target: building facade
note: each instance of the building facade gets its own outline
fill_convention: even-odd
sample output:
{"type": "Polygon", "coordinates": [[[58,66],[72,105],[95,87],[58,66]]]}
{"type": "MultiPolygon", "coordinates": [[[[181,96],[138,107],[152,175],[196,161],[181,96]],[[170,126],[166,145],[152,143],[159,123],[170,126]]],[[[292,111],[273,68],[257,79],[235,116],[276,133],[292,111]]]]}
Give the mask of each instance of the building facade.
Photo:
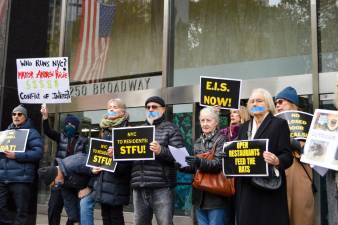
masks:
{"type": "MultiPolygon", "coordinates": [[[[82,118],[82,134],[96,138],[98,134],[98,123],[104,112],[107,100],[115,96],[126,101],[133,125],[144,122],[144,102],[150,95],[161,95],[170,107],[168,115],[180,128],[184,136],[187,147],[191,149],[191,143],[199,134],[198,114],[199,110],[199,76],[207,76],[242,79],[243,83],[241,97],[244,103],[253,88],[262,87],[275,94],[286,86],[294,86],[301,97],[302,108],[308,112],[313,112],[315,108],[336,109],[338,58],[338,2],[333,0],[126,0],[41,0],[36,1],[2,0],[0,8],[0,46],[1,90],[0,119],[2,130],[9,124],[10,110],[17,102],[15,58],[27,58],[68,56],[72,96],[72,104],[50,105],[55,129],[59,128],[59,124],[67,113],[75,113],[82,118]]],[[[317,224],[337,224],[338,216],[337,172],[329,171],[325,177],[316,176],[316,183],[320,188],[316,195],[317,213],[317,224]]],[[[178,214],[191,216],[191,203],[190,175],[178,174],[178,180],[176,210],[178,214]]],[[[43,164],[48,165],[53,158],[54,145],[46,140],[46,149],[43,164]]],[[[38,127],[40,125],[39,105],[28,105],[38,127]]],[[[40,186],[38,202],[42,204],[47,201],[48,191],[46,187],[40,186]]],[[[227,113],[223,111],[224,117],[223,123],[226,124],[227,113]]]]}

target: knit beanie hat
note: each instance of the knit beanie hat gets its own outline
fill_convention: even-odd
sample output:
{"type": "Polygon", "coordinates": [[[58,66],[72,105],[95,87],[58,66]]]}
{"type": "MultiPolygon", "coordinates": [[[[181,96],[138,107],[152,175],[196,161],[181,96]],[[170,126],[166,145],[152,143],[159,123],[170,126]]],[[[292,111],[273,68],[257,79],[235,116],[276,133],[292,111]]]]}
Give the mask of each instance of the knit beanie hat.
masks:
{"type": "Polygon", "coordinates": [[[157,103],[163,107],[165,107],[165,102],[161,97],[157,96],[153,96],[151,97],[150,97],[146,100],[145,105],[146,106],[149,102],[153,102],[157,103]]]}
{"type": "Polygon", "coordinates": [[[20,105],[19,105],[13,109],[12,113],[18,112],[22,113],[25,117],[26,118],[28,118],[27,114],[27,110],[24,106],[20,105]]]}
{"type": "Polygon", "coordinates": [[[64,122],[65,126],[66,125],[69,123],[70,123],[76,127],[76,129],[78,129],[80,122],[79,118],[76,116],[72,114],[68,114],[65,119],[64,122]]]}
{"type": "Polygon", "coordinates": [[[290,102],[296,104],[294,105],[299,105],[299,98],[297,94],[297,92],[294,88],[289,86],[285,88],[276,95],[275,99],[284,99],[290,102]]]}
{"type": "Polygon", "coordinates": [[[44,181],[44,182],[46,185],[50,185],[55,179],[57,175],[58,171],[57,167],[55,166],[50,166],[46,167],[43,167],[39,169],[38,170],[39,178],[44,181]]]}

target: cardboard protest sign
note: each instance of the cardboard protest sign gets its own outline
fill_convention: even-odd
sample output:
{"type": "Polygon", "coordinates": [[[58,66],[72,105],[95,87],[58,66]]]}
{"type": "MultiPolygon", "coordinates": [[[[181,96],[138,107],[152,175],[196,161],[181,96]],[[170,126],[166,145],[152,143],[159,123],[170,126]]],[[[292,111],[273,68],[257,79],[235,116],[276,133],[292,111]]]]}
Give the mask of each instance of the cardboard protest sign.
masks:
{"type": "Polygon", "coordinates": [[[238,109],[240,105],[241,80],[229,79],[218,78],[201,76],[200,79],[200,105],[205,106],[218,106],[224,109],[238,109]]]}
{"type": "Polygon", "coordinates": [[[268,176],[268,168],[267,164],[264,160],[263,156],[263,152],[267,151],[268,143],[268,139],[256,139],[254,140],[250,140],[234,141],[225,143],[223,150],[226,156],[223,159],[223,171],[226,176],[268,176]]]}
{"type": "Polygon", "coordinates": [[[149,148],[150,143],[154,140],[155,136],[155,126],[138,126],[140,127],[117,128],[113,129],[113,144],[114,148],[113,157],[114,161],[118,161],[141,160],[154,160],[155,158],[154,152],[152,152],[149,148]]]}
{"type": "Polygon", "coordinates": [[[299,140],[306,140],[310,127],[313,116],[312,114],[307,113],[299,111],[285,111],[274,115],[277,117],[287,120],[289,126],[290,132],[290,138],[293,138],[299,140]]]}
{"type": "Polygon", "coordinates": [[[58,57],[56,58],[36,58],[18,59],[16,60],[17,66],[17,75],[18,93],[19,99],[21,103],[35,104],[50,103],[70,103],[71,99],[69,82],[68,63],[68,57],[58,57]]]}
{"type": "Polygon", "coordinates": [[[12,129],[14,130],[10,130],[2,131],[0,133],[0,152],[8,151],[19,152],[23,152],[26,150],[26,146],[27,140],[28,139],[29,129],[12,129]]]}
{"type": "Polygon", "coordinates": [[[90,141],[90,146],[86,166],[96,168],[100,168],[107,171],[114,172],[116,168],[117,163],[113,161],[113,159],[112,158],[108,156],[108,150],[111,145],[112,147],[112,142],[105,140],[93,138],[91,138],[90,141]]]}
{"type": "Polygon", "coordinates": [[[307,163],[331,169],[338,171],[338,111],[316,109],[312,120],[310,129],[307,140],[304,147],[304,153],[301,157],[301,162],[307,163]]]}

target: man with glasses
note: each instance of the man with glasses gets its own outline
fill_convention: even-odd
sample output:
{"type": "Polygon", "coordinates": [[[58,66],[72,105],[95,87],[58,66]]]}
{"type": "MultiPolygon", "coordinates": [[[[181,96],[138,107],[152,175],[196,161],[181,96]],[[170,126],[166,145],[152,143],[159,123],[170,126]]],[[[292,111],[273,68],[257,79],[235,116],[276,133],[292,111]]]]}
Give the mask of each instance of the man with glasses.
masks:
{"type": "MultiPolygon", "coordinates": [[[[293,164],[286,170],[287,188],[288,205],[290,221],[290,225],[315,225],[315,210],[314,206],[313,181],[313,176],[311,167],[307,164],[300,162],[300,157],[303,151],[304,141],[299,141],[291,138],[291,143],[293,158],[293,164]]],[[[277,94],[275,98],[276,108],[278,112],[281,112],[289,110],[298,110],[299,102],[299,98],[297,92],[294,88],[289,86],[285,88],[277,94]]]]}
{"type": "MultiPolygon", "coordinates": [[[[55,158],[63,159],[74,154],[81,153],[86,153],[88,145],[88,139],[79,135],[78,130],[80,123],[79,118],[72,114],[68,114],[64,120],[64,124],[63,131],[61,132],[56,131],[50,128],[48,118],[48,111],[47,107],[43,105],[40,111],[41,111],[43,122],[43,129],[45,134],[51,139],[57,143],[57,150],[55,154],[55,158]]],[[[64,187],[62,189],[59,184],[52,185],[50,198],[48,204],[48,221],[49,225],[59,225],[60,221],[61,213],[64,205],[68,218],[67,225],[75,224],[79,222],[79,200],[77,196],[78,190],[64,187]]],[[[56,159],[53,164],[53,166],[57,165],[56,159]]]]}
{"type": "Polygon", "coordinates": [[[20,105],[13,109],[12,114],[12,123],[9,125],[8,130],[24,129],[29,129],[28,139],[27,140],[25,152],[19,152],[5,151],[0,153],[0,224],[5,225],[9,224],[20,225],[24,225],[28,224],[29,209],[30,201],[33,192],[32,189],[39,161],[43,155],[43,144],[41,136],[33,126],[31,121],[27,115],[27,109],[20,105]],[[8,203],[9,198],[15,203],[16,213],[14,222],[9,218],[8,203]]]}
{"type": "Polygon", "coordinates": [[[138,161],[134,161],[131,176],[131,185],[133,189],[134,221],[134,225],[151,225],[153,214],[155,215],[158,225],[173,225],[173,218],[175,198],[176,170],[175,161],[169,150],[168,145],[178,148],[183,146],[183,139],[178,129],[173,123],[166,121],[165,116],[166,105],[163,99],[158,96],[152,96],[146,100],[145,104],[146,112],[146,125],[155,125],[155,140],[150,145],[150,150],[155,153],[155,160],[138,161]]]}

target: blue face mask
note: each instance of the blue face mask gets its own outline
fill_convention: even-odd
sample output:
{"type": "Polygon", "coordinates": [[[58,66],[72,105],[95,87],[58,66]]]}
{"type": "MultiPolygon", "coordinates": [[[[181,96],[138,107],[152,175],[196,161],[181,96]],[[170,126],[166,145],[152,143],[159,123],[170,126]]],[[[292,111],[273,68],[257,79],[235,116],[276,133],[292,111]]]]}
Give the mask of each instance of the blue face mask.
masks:
{"type": "Polygon", "coordinates": [[[114,117],[118,115],[118,113],[113,111],[109,111],[108,109],[107,113],[107,116],[112,117],[114,117]]]}
{"type": "Polygon", "coordinates": [[[67,124],[69,125],[67,125],[64,127],[64,131],[67,137],[72,137],[74,136],[76,132],[76,128],[71,125],[67,124]]]}
{"type": "Polygon", "coordinates": [[[146,116],[149,118],[156,118],[160,117],[160,113],[155,111],[150,111],[146,113],[146,116]]]}
{"type": "Polygon", "coordinates": [[[265,107],[263,106],[254,106],[256,107],[252,107],[250,111],[253,113],[260,112],[264,112],[265,111],[265,107]]]}

